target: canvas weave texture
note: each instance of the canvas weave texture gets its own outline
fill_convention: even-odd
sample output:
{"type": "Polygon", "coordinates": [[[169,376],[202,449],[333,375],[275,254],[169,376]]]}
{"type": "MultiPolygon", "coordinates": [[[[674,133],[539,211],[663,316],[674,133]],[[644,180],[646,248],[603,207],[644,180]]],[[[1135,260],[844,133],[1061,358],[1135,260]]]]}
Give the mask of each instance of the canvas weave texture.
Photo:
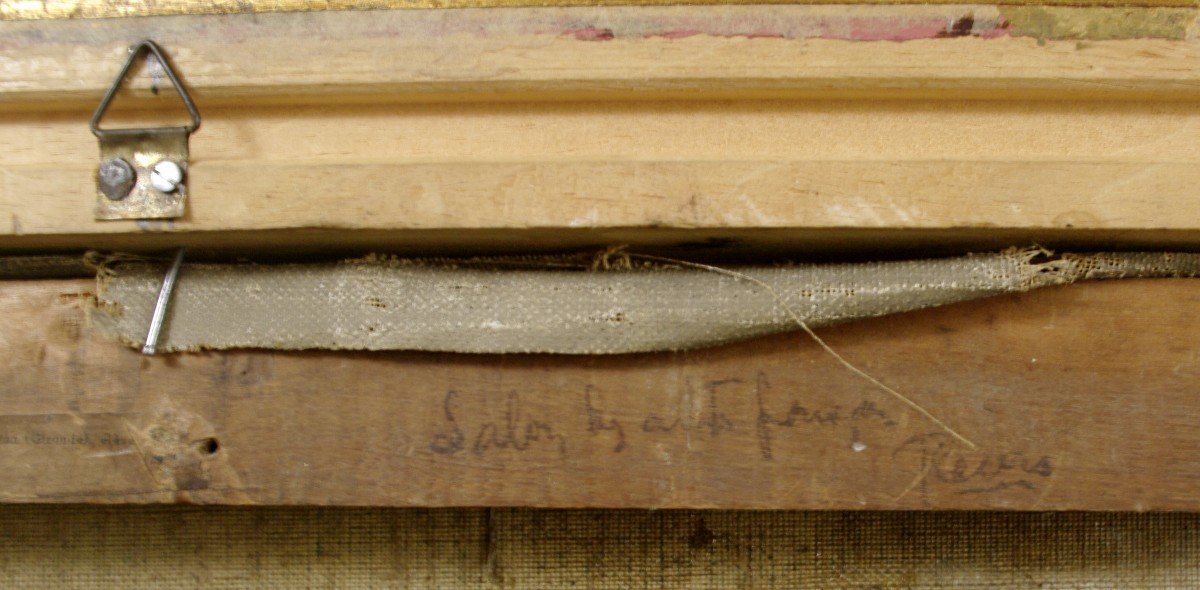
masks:
{"type": "MultiPolygon", "coordinates": [[[[1110,253],[1037,260],[1047,253],[1037,249],[1015,249],[1003,252],[950,258],[870,263],[755,266],[721,269],[696,264],[641,260],[628,256],[580,268],[554,260],[414,261],[377,257],[330,264],[190,264],[181,271],[158,349],[163,352],[229,348],[387,350],[415,350],[474,353],[612,354],[686,349],[711,346],[799,328],[798,319],[814,327],[1088,279],[1195,275],[1200,272],[1200,254],[1110,253]]],[[[165,268],[143,261],[106,266],[101,275],[97,304],[88,316],[104,331],[131,345],[142,346],[165,268]]]]}
{"type": "Polygon", "coordinates": [[[1095,513],[920,513],[471,510],[451,509],[251,508],[164,506],[114,507],[10,505],[0,507],[0,576],[4,588],[207,589],[261,588],[266,590],[307,588],[586,589],[664,588],[668,590],[734,588],[931,589],[963,588],[1064,590],[1082,588],[1179,589],[1200,587],[1200,515],[1095,513]]]}

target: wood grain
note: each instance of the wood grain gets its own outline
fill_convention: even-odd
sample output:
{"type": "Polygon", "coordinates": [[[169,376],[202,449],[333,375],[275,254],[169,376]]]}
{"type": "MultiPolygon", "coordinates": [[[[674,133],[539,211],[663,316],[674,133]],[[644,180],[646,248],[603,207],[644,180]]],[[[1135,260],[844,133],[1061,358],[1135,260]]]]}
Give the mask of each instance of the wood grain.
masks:
{"type": "Polygon", "coordinates": [[[989,249],[1027,242],[1003,242],[1014,234],[1048,243],[1078,242],[1089,231],[1120,243],[1159,248],[1197,239],[1197,216],[1187,214],[1200,173],[1196,110],[1187,103],[1118,104],[951,102],[840,104],[793,101],[704,104],[686,103],[561,103],[425,107],[279,108],[247,114],[234,109],[207,109],[204,127],[192,138],[188,213],[176,222],[95,221],[92,216],[96,143],[80,120],[64,115],[38,117],[36,125],[0,124],[0,144],[14,147],[0,154],[0,248],[151,248],[183,243],[197,247],[236,247],[229,233],[258,233],[258,248],[294,245],[345,247],[366,242],[379,249],[421,246],[424,232],[474,232],[481,247],[511,249],[515,242],[538,248],[620,243],[605,240],[663,241],[646,234],[690,229],[674,243],[704,240],[812,243],[826,230],[870,230],[900,232],[978,229],[989,249]]]}
{"type": "MultiPolygon", "coordinates": [[[[724,6],[302,13],[7,23],[0,82],[0,250],[168,247],[286,249],[551,249],[584,245],[724,243],[763,247],[843,247],[839,236],[873,231],[876,249],[904,242],[948,246],[933,237],[953,234],[988,249],[1036,240],[1046,243],[1159,247],[1200,241],[1190,204],[1196,182],[1200,46],[1185,31],[1196,15],[1186,10],[1096,40],[1047,24],[1045,33],[1017,30],[995,6],[724,6]],[[131,39],[153,37],[166,47],[199,103],[205,122],[191,140],[189,214],[173,222],[97,222],[91,217],[96,145],[85,122],[131,39]]],[[[154,76],[141,72],[107,125],[144,125],[171,118],[171,92],[152,93],[154,76]]]]}
{"type": "Polygon", "coordinates": [[[1077,285],[873,320],[821,331],[830,344],[851,361],[904,393],[979,445],[971,452],[904,405],[849,373],[801,335],[770,338],[699,352],[608,357],[236,352],[145,357],[89,333],[78,306],[91,281],[0,282],[3,414],[0,418],[0,498],[15,502],[167,502],[437,506],[1197,510],[1200,343],[1194,311],[1200,302],[1200,281],[1146,280],[1077,285]]]}
{"type": "MultiPolygon", "coordinates": [[[[4,67],[0,69],[0,105],[39,111],[94,107],[117,70],[130,43],[152,37],[165,48],[201,105],[313,102],[344,104],[346,100],[395,102],[664,98],[895,98],[1190,99],[1200,98],[1196,64],[1200,46],[1188,31],[1200,13],[1197,9],[1049,9],[1020,19],[991,3],[948,6],[703,6],[539,8],[244,14],[128,19],[5,22],[4,67]]],[[[132,96],[153,103],[150,80],[135,81],[132,96]]]]}
{"type": "MultiPolygon", "coordinates": [[[[210,0],[202,3],[185,0],[43,0],[35,3],[16,0],[3,0],[0,4],[0,20],[24,20],[102,18],[182,15],[214,15],[236,13],[302,12],[336,10],[437,9],[539,7],[610,6],[644,5],[649,6],[677,5],[804,4],[882,5],[903,4],[902,0],[210,0]]],[[[1195,5],[1188,0],[1001,0],[998,4],[1048,6],[1135,6],[1158,7],[1169,6],[1190,7],[1195,5]]],[[[927,0],[927,4],[956,4],[955,0],[927,0]]]]}

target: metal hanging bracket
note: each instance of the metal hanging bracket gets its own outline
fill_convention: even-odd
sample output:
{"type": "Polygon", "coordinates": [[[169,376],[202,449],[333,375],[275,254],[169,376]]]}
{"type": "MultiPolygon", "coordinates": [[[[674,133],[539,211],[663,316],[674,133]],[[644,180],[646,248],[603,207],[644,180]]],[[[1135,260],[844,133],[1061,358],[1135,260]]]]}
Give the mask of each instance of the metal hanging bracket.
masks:
{"type": "Polygon", "coordinates": [[[90,121],[90,129],[99,140],[101,161],[97,170],[97,192],[95,214],[96,220],[135,219],[169,219],[183,216],[187,197],[188,137],[201,124],[200,116],[191,98],[157,45],[152,40],[144,40],[131,47],[126,62],[105,94],[90,121]],[[136,60],[143,54],[153,56],[179,95],[191,118],[191,123],[181,127],[115,129],[100,129],[99,123],[136,60]]]}

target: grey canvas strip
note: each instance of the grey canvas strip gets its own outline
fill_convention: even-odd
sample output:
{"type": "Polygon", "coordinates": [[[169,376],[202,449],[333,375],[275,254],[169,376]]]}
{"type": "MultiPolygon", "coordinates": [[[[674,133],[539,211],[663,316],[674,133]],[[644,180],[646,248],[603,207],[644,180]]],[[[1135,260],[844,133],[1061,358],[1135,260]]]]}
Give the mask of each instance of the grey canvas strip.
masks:
{"type": "MultiPolygon", "coordinates": [[[[685,265],[646,261],[626,255],[587,268],[548,260],[412,261],[375,256],[336,263],[264,265],[240,264],[185,264],[159,345],[161,351],[245,348],[279,349],[414,350],[483,353],[609,354],[687,349],[716,345],[799,328],[784,304],[812,327],[1085,280],[1130,277],[1190,277],[1200,275],[1200,255],[1175,253],[1113,253],[1048,257],[1039,249],[1013,249],[1005,252],[936,259],[867,263],[732,267],[727,270],[754,280],[685,265]]],[[[133,346],[142,346],[166,265],[135,261],[110,264],[102,269],[96,304],[89,314],[95,326],[133,346]]]]}

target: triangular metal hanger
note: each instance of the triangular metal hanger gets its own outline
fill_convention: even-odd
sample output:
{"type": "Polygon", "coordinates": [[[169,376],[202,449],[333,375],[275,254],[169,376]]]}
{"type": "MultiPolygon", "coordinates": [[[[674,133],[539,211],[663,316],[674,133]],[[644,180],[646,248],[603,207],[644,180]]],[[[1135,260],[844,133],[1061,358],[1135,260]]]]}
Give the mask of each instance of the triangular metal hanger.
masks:
{"type": "Polygon", "coordinates": [[[188,143],[190,134],[199,127],[201,120],[195,105],[159,47],[152,40],[144,40],[130,47],[128,58],[100,102],[90,121],[90,130],[99,139],[100,163],[96,170],[97,194],[95,204],[95,219],[100,220],[133,219],[172,219],[184,216],[187,197],[188,143]],[[146,54],[153,54],[177,92],[191,117],[190,125],[172,127],[101,129],[99,124],[136,60],[146,54]]]}
{"type": "Polygon", "coordinates": [[[106,92],[91,119],[90,124],[91,131],[96,137],[101,138],[107,134],[143,133],[148,129],[116,129],[110,130],[100,129],[99,124],[113,99],[135,61],[142,55],[146,53],[153,54],[161,66],[183,102],[191,118],[191,123],[185,126],[171,129],[176,129],[188,134],[194,131],[200,126],[201,118],[190,96],[177,77],[173,69],[156,43],[151,40],[146,39],[130,47],[130,53],[124,65],[106,92]]]}

